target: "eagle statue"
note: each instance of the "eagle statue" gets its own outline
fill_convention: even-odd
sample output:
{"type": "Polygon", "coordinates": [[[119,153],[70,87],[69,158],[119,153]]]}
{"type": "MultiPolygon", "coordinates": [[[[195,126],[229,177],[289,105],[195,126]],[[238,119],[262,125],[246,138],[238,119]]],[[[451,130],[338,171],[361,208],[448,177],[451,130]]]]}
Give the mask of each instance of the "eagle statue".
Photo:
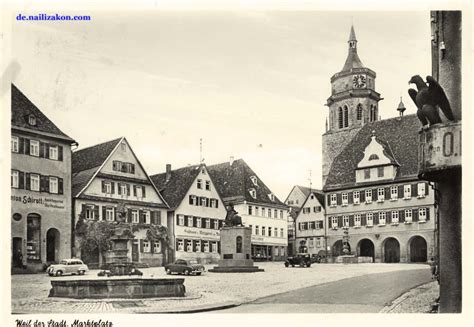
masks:
{"type": "Polygon", "coordinates": [[[417,89],[417,90],[411,88],[407,91],[418,108],[417,112],[417,116],[423,125],[422,129],[426,129],[435,124],[441,123],[441,118],[439,114],[438,107],[440,108],[446,118],[451,121],[455,121],[454,116],[448,100],[443,89],[432,76],[426,76],[426,83],[419,75],[415,75],[410,79],[409,84],[415,84],[417,89]]]}

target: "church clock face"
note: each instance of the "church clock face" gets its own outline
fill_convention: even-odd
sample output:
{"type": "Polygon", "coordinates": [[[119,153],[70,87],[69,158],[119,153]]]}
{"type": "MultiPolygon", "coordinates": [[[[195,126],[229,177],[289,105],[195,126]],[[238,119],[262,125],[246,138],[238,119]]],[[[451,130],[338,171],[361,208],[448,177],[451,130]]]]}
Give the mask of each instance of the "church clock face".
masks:
{"type": "Polygon", "coordinates": [[[356,88],[365,88],[367,84],[366,83],[366,76],[364,75],[354,75],[353,78],[353,86],[356,88]]]}

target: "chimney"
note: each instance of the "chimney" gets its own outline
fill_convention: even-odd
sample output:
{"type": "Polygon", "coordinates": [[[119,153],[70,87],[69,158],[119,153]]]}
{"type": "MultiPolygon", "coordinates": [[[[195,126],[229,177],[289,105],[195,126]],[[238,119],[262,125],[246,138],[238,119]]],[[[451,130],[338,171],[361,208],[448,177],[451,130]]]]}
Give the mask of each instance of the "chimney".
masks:
{"type": "Polygon", "coordinates": [[[168,182],[171,178],[171,164],[166,164],[166,182],[168,182]]]}
{"type": "Polygon", "coordinates": [[[230,165],[231,167],[234,161],[234,156],[230,156],[230,162],[229,160],[230,165]]]}

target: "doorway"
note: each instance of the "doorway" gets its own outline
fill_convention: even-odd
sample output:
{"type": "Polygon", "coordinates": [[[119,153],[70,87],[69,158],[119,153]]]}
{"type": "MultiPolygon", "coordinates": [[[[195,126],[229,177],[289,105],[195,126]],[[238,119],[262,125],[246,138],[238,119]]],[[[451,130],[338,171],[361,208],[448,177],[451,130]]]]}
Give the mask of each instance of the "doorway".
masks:
{"type": "Polygon", "coordinates": [[[46,261],[49,262],[58,262],[58,258],[60,243],[60,234],[58,230],[54,228],[50,228],[47,232],[46,237],[46,261]]]}
{"type": "Polygon", "coordinates": [[[384,262],[387,263],[396,263],[400,262],[400,246],[398,241],[394,238],[389,238],[385,240],[384,245],[384,262]]]}
{"type": "Polygon", "coordinates": [[[410,243],[410,262],[426,262],[427,260],[427,245],[426,241],[423,237],[419,236],[414,236],[416,237],[413,237],[410,243]]]}

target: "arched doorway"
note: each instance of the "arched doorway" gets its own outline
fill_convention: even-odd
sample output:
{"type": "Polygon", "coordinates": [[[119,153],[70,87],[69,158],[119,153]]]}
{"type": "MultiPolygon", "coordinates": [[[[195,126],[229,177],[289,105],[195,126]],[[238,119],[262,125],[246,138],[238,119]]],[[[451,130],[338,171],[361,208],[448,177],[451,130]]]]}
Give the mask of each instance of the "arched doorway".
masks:
{"type": "Polygon", "coordinates": [[[384,243],[384,262],[387,263],[396,263],[400,262],[400,245],[398,241],[394,238],[387,238],[384,243]]]}
{"type": "Polygon", "coordinates": [[[23,252],[22,247],[23,239],[19,237],[13,237],[12,242],[12,266],[15,267],[19,267],[19,268],[23,267],[23,252]]]}
{"type": "Polygon", "coordinates": [[[420,236],[416,236],[411,239],[409,248],[410,250],[410,262],[426,262],[427,260],[427,243],[425,239],[420,236]]]}
{"type": "MultiPolygon", "coordinates": [[[[333,244],[332,251],[332,255],[336,257],[344,254],[342,250],[343,249],[343,245],[342,240],[338,240],[333,244]]],[[[351,247],[349,243],[348,244],[349,253],[351,253],[351,247]]]]}
{"type": "Polygon", "coordinates": [[[46,238],[46,261],[49,262],[56,262],[58,261],[58,257],[60,245],[60,235],[59,231],[55,228],[51,228],[47,231],[46,238]]]}
{"type": "Polygon", "coordinates": [[[359,256],[366,257],[371,257],[373,263],[375,260],[375,253],[374,246],[373,242],[369,239],[362,239],[359,243],[359,256]]]}

